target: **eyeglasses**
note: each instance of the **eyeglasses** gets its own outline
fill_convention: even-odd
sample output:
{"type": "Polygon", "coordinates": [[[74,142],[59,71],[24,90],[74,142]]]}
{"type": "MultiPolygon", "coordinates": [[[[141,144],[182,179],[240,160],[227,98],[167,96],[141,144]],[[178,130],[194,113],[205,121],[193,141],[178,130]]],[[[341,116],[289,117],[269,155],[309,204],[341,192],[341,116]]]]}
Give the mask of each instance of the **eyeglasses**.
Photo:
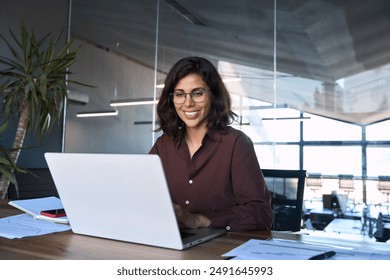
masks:
{"type": "Polygon", "coordinates": [[[174,103],[177,104],[181,104],[185,102],[187,95],[191,95],[190,96],[194,102],[199,103],[204,101],[206,96],[206,93],[211,91],[210,90],[202,88],[196,88],[198,89],[194,89],[193,91],[189,93],[185,93],[184,91],[178,90],[177,90],[170,94],[174,103]]]}

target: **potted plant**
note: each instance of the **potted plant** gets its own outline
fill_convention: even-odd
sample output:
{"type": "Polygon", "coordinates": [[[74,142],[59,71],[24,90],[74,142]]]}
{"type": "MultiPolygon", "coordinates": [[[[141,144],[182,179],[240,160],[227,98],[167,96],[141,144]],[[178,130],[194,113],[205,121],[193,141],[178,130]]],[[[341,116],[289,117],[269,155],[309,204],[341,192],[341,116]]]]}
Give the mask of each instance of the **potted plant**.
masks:
{"type": "Polygon", "coordinates": [[[46,133],[50,132],[56,120],[60,119],[68,92],[68,83],[79,83],[68,79],[71,73],[68,69],[75,61],[78,48],[70,50],[73,40],[61,45],[60,41],[63,30],[53,39],[50,32],[40,39],[36,38],[33,30],[29,31],[22,22],[21,27],[20,39],[10,30],[11,40],[7,40],[4,36],[0,34],[1,38],[11,52],[11,58],[0,55],[0,100],[2,104],[2,110],[0,118],[0,131],[4,131],[13,116],[17,116],[18,122],[13,145],[7,157],[2,149],[3,158],[0,162],[8,168],[3,170],[0,180],[0,198],[5,198],[10,181],[15,181],[15,177],[11,175],[16,170],[16,165],[27,131],[32,129],[40,135],[41,141],[46,133]]]}

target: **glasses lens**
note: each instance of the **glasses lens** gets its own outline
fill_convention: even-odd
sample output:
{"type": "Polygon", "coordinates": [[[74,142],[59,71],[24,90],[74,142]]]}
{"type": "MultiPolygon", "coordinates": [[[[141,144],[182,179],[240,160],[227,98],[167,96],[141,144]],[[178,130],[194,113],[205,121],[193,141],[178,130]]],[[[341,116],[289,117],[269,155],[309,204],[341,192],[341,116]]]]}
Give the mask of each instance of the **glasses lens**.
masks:
{"type": "Polygon", "coordinates": [[[191,94],[191,96],[194,102],[200,102],[204,101],[205,93],[205,89],[198,89],[194,90],[191,94]]]}
{"type": "Polygon", "coordinates": [[[184,92],[180,91],[176,91],[172,93],[173,102],[179,104],[184,102],[185,100],[186,94],[184,92]]]}
{"type": "Polygon", "coordinates": [[[171,94],[172,98],[174,103],[179,104],[184,103],[187,95],[191,95],[190,96],[194,102],[202,102],[205,100],[205,96],[206,90],[202,88],[194,90],[190,93],[186,93],[182,91],[176,91],[171,94]]]}

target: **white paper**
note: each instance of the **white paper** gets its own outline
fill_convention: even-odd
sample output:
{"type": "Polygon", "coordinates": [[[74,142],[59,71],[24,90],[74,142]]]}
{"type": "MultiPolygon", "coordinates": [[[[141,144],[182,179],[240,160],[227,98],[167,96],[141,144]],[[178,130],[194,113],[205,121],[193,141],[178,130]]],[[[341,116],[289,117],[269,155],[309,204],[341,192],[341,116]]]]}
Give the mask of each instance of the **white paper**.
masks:
{"type": "Polygon", "coordinates": [[[69,223],[67,217],[63,217],[53,218],[41,215],[40,216],[40,212],[44,210],[50,210],[64,208],[61,201],[58,197],[50,196],[52,197],[36,198],[32,199],[14,200],[9,202],[9,206],[10,205],[23,211],[31,215],[37,219],[50,221],[60,223],[69,223]]]}
{"type": "Polygon", "coordinates": [[[60,224],[52,222],[38,220],[34,219],[32,215],[26,214],[21,214],[0,219],[0,236],[10,239],[19,238],[42,235],[56,232],[60,232],[69,230],[72,228],[68,225],[64,224],[60,224]]]}
{"type": "Polygon", "coordinates": [[[309,258],[328,251],[334,251],[337,253],[329,259],[332,260],[390,260],[390,252],[366,250],[363,248],[356,248],[327,245],[322,244],[306,243],[298,241],[278,239],[264,240],[251,239],[243,244],[228,252],[221,256],[237,260],[308,260],[309,258]]]}
{"type": "Polygon", "coordinates": [[[288,243],[280,242],[273,240],[260,240],[252,239],[223,255],[225,257],[231,257],[235,259],[256,260],[306,260],[315,255],[322,253],[325,250],[321,249],[317,249],[305,248],[294,243],[288,243]]]}

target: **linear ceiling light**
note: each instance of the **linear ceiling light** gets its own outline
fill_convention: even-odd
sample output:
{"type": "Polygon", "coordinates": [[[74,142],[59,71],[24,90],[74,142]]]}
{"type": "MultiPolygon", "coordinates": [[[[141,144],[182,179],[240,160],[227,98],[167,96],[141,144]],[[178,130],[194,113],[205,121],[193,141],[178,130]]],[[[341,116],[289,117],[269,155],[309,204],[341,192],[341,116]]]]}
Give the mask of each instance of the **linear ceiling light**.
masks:
{"type": "Polygon", "coordinates": [[[162,84],[158,84],[157,83],[156,88],[164,88],[165,84],[164,86],[164,83],[160,83],[162,84]]]}
{"type": "Polygon", "coordinates": [[[158,102],[158,100],[154,100],[153,98],[136,98],[134,99],[126,99],[112,100],[110,104],[110,106],[114,107],[125,106],[131,106],[144,105],[148,105],[157,104],[158,102]]]}
{"type": "Polygon", "coordinates": [[[81,112],[77,113],[77,117],[81,118],[96,117],[114,116],[117,116],[118,114],[118,110],[109,110],[105,111],[97,111],[85,112],[81,112]]]}
{"type": "Polygon", "coordinates": [[[299,121],[308,120],[312,118],[310,117],[278,117],[274,118],[262,118],[263,121],[267,121],[280,120],[301,120],[299,121]]]}
{"type": "Polygon", "coordinates": [[[222,79],[224,83],[231,83],[236,82],[240,82],[243,80],[239,77],[235,77],[237,78],[224,78],[222,79]]]}

